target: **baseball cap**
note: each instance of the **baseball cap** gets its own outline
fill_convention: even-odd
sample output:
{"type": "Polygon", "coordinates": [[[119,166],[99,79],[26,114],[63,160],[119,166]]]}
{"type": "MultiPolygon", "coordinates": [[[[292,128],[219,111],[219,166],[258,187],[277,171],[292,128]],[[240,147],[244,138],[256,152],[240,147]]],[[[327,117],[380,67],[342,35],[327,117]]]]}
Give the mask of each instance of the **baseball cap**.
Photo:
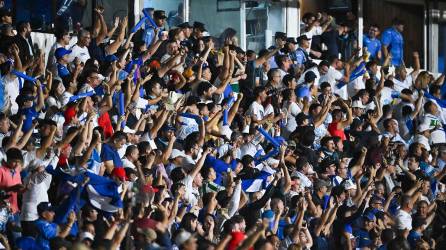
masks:
{"type": "Polygon", "coordinates": [[[308,71],[307,73],[306,71],[304,78],[305,82],[309,83],[310,82],[314,81],[317,77],[315,73],[312,71],[308,71]]]}
{"type": "Polygon", "coordinates": [[[173,149],[171,155],[170,154],[170,159],[174,159],[178,157],[185,157],[185,155],[183,151],[177,149],[173,149]]]}
{"type": "Polygon", "coordinates": [[[190,232],[183,230],[181,230],[177,235],[174,240],[176,245],[179,246],[181,246],[182,245],[192,237],[192,234],[190,232]]]}
{"type": "Polygon", "coordinates": [[[105,57],[105,61],[107,62],[111,62],[118,61],[119,58],[115,55],[108,55],[105,57]]]}
{"type": "Polygon", "coordinates": [[[364,213],[363,218],[366,220],[371,221],[375,221],[376,218],[374,214],[369,212],[365,214],[364,213]]]}
{"type": "Polygon", "coordinates": [[[175,127],[169,124],[165,124],[162,128],[162,131],[176,131],[175,127]]]}
{"type": "Polygon", "coordinates": [[[122,181],[126,181],[127,179],[126,173],[124,168],[120,167],[119,169],[119,167],[115,167],[112,172],[111,175],[117,177],[122,181]]]}
{"type": "Polygon", "coordinates": [[[352,180],[348,179],[346,181],[345,179],[343,186],[345,190],[347,190],[356,189],[356,185],[354,184],[352,180]]]}
{"type": "Polygon", "coordinates": [[[305,35],[302,35],[297,38],[298,42],[302,41],[303,40],[311,41],[309,40],[312,40],[305,35]]]}
{"type": "Polygon", "coordinates": [[[39,215],[46,211],[54,211],[54,207],[50,204],[52,203],[46,202],[42,202],[38,204],[37,209],[39,215]]]}
{"type": "Polygon", "coordinates": [[[355,100],[357,101],[353,101],[352,106],[352,108],[360,108],[365,109],[366,107],[367,106],[363,105],[361,100],[355,100]]]}
{"type": "Polygon", "coordinates": [[[298,43],[294,37],[288,37],[286,40],[287,43],[291,43],[296,44],[298,43]]]}
{"type": "Polygon", "coordinates": [[[61,47],[57,49],[56,48],[55,55],[56,59],[59,59],[66,55],[70,54],[71,52],[72,54],[72,50],[68,50],[62,47],[61,47]]]}
{"type": "Polygon", "coordinates": [[[178,25],[177,26],[177,27],[182,28],[193,28],[193,26],[188,23],[190,22],[184,22],[178,25]]]}
{"type": "Polygon", "coordinates": [[[80,234],[80,238],[82,241],[87,239],[88,240],[94,241],[94,235],[92,233],[88,232],[84,232],[80,234]]]}
{"type": "Polygon", "coordinates": [[[205,27],[204,23],[199,22],[195,21],[197,22],[194,22],[193,27],[194,28],[198,29],[202,32],[208,31],[205,29],[205,27]]]}
{"type": "Polygon", "coordinates": [[[286,33],[282,32],[276,32],[275,35],[275,39],[277,39],[286,40],[287,38],[287,37],[286,33]]]}
{"type": "Polygon", "coordinates": [[[154,18],[161,19],[166,19],[167,17],[164,10],[155,10],[153,14],[154,18]]]}
{"type": "Polygon", "coordinates": [[[418,128],[418,132],[421,133],[431,129],[430,126],[430,124],[426,123],[421,123],[418,128]]]}

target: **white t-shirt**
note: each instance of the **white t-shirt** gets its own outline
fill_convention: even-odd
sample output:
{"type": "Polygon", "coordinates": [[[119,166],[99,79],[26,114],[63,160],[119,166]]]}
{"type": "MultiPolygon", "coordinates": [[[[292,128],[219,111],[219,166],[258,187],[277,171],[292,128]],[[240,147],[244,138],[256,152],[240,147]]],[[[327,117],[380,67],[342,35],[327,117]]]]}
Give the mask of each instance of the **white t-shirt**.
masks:
{"type": "Polygon", "coordinates": [[[340,71],[336,69],[332,66],[330,66],[326,75],[321,76],[320,80],[321,84],[323,82],[327,82],[331,84],[332,89],[335,89],[336,88],[336,84],[341,78],[342,80],[343,75],[340,71]]]}
{"type": "Polygon", "coordinates": [[[305,74],[309,71],[313,71],[315,73],[316,77],[314,84],[318,86],[321,82],[321,76],[317,67],[318,66],[313,66],[315,67],[310,68],[303,73],[300,77],[298,81],[298,84],[303,84],[305,81],[305,74]]]}
{"type": "Polygon", "coordinates": [[[282,134],[283,137],[288,138],[288,137],[297,127],[297,125],[295,117],[301,112],[301,108],[294,102],[291,102],[288,107],[288,110],[286,123],[285,127],[281,130],[282,134]]]}
{"type": "Polygon", "coordinates": [[[347,87],[348,96],[352,96],[356,95],[357,92],[362,89],[365,89],[365,84],[363,76],[361,76],[356,79],[348,84],[347,87]]]}
{"type": "Polygon", "coordinates": [[[122,159],[123,167],[126,168],[136,169],[136,166],[129,160],[125,157],[123,158],[122,159]]]}
{"type": "Polygon", "coordinates": [[[397,229],[402,230],[406,230],[404,229],[411,230],[412,228],[412,218],[410,214],[405,211],[401,209],[397,212],[396,217],[396,223],[397,229]]]}
{"type": "Polygon", "coordinates": [[[11,111],[12,115],[17,113],[19,108],[18,105],[15,100],[19,94],[19,81],[17,77],[11,77],[8,75],[3,78],[3,79],[5,86],[5,105],[8,98],[11,103],[11,111]]]}
{"type": "Polygon", "coordinates": [[[47,192],[50,187],[52,177],[53,176],[44,171],[35,175],[29,175],[24,179],[24,183],[28,187],[27,191],[23,194],[22,199],[21,218],[22,221],[33,221],[39,218],[37,209],[37,205],[41,202],[48,202],[48,194],[47,192]]]}
{"type": "Polygon", "coordinates": [[[185,186],[185,193],[184,198],[188,201],[190,205],[194,206],[197,204],[200,197],[199,191],[198,189],[193,187],[193,182],[194,178],[190,175],[188,175],[181,181],[185,186]]]}
{"type": "Polygon", "coordinates": [[[395,78],[393,78],[394,87],[393,89],[399,92],[406,88],[410,88],[411,87],[413,83],[413,79],[411,74],[409,74],[405,77],[407,78],[403,81],[401,81],[395,78]]]}
{"type": "Polygon", "coordinates": [[[323,32],[323,31],[321,26],[313,26],[310,30],[304,33],[303,35],[306,35],[309,40],[310,38],[310,45],[308,49],[307,48],[307,52],[311,52],[310,51],[312,41],[312,37],[317,35],[321,35],[323,32]]]}
{"type": "Polygon", "coordinates": [[[261,120],[263,119],[265,115],[265,111],[263,106],[255,101],[250,105],[250,106],[248,110],[248,114],[252,116],[255,116],[257,120],[261,120]]]}
{"type": "Polygon", "coordinates": [[[68,61],[69,63],[73,62],[76,57],[78,57],[79,58],[81,62],[85,63],[89,58],[90,60],[90,55],[87,47],[81,47],[76,44],[71,48],[72,51],[73,52],[68,55],[68,61]]]}

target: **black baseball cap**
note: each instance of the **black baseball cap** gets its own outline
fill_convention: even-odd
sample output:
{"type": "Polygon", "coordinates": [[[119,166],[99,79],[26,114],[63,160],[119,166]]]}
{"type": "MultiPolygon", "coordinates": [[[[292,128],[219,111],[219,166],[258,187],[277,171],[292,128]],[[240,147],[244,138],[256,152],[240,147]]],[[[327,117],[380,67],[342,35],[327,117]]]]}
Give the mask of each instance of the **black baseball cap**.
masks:
{"type": "Polygon", "coordinates": [[[303,40],[311,41],[309,40],[312,40],[305,35],[302,35],[297,38],[298,42],[302,41],[303,40]]]}
{"type": "Polygon", "coordinates": [[[0,8],[0,17],[8,16],[12,16],[12,13],[10,9],[6,8],[0,8]]]}
{"type": "Polygon", "coordinates": [[[193,28],[193,26],[188,23],[190,22],[184,22],[178,25],[177,26],[177,27],[182,28],[193,28]]]}
{"type": "Polygon", "coordinates": [[[286,40],[287,43],[291,43],[296,44],[298,43],[295,38],[291,37],[288,37],[286,40]]]}
{"type": "Polygon", "coordinates": [[[286,40],[287,38],[287,37],[286,33],[282,32],[276,32],[275,35],[275,39],[277,39],[286,40]]]}
{"type": "Polygon", "coordinates": [[[202,32],[205,32],[206,31],[205,26],[205,24],[200,22],[196,22],[198,21],[194,22],[193,27],[194,28],[198,29],[202,32]]]}
{"type": "Polygon", "coordinates": [[[161,19],[166,19],[167,17],[164,10],[155,10],[153,14],[154,18],[161,19]]]}
{"type": "Polygon", "coordinates": [[[42,202],[38,204],[37,209],[39,215],[41,215],[43,212],[48,211],[54,211],[54,207],[50,204],[52,203],[46,202],[42,202]]]}

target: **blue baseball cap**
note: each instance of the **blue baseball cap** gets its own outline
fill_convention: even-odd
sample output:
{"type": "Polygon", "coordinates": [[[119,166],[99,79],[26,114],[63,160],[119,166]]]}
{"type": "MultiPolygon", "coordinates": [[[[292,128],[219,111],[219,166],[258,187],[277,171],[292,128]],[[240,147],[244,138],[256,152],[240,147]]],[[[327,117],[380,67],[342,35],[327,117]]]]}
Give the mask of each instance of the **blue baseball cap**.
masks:
{"type": "Polygon", "coordinates": [[[369,221],[375,221],[376,218],[374,214],[370,212],[369,212],[365,214],[364,213],[363,218],[369,221]]]}
{"type": "Polygon", "coordinates": [[[107,62],[111,62],[118,61],[119,58],[115,55],[109,55],[105,57],[105,61],[107,62]]]}
{"type": "Polygon", "coordinates": [[[262,217],[263,218],[269,219],[273,219],[274,218],[274,214],[273,210],[267,210],[263,212],[262,217]]]}
{"type": "Polygon", "coordinates": [[[56,48],[55,55],[56,59],[59,59],[66,55],[70,54],[71,52],[72,54],[72,50],[68,50],[62,47],[57,49],[56,48]]]}

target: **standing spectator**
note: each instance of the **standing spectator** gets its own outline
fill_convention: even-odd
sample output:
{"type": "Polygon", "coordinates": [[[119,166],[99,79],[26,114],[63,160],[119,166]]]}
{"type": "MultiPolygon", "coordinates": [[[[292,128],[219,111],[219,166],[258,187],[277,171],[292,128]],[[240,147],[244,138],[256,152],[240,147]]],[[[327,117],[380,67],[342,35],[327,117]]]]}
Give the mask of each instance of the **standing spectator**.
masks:
{"type": "Polygon", "coordinates": [[[374,24],[369,27],[368,35],[363,35],[363,47],[367,48],[367,50],[370,54],[370,59],[381,60],[382,58],[381,47],[381,43],[378,38],[379,33],[379,29],[378,25],[374,24]]]}
{"type": "Polygon", "coordinates": [[[384,58],[387,58],[390,53],[391,56],[391,64],[394,66],[399,66],[404,64],[404,41],[402,33],[404,29],[404,22],[398,18],[394,18],[392,22],[392,27],[386,29],[382,34],[381,40],[382,44],[382,50],[384,58]]]}

